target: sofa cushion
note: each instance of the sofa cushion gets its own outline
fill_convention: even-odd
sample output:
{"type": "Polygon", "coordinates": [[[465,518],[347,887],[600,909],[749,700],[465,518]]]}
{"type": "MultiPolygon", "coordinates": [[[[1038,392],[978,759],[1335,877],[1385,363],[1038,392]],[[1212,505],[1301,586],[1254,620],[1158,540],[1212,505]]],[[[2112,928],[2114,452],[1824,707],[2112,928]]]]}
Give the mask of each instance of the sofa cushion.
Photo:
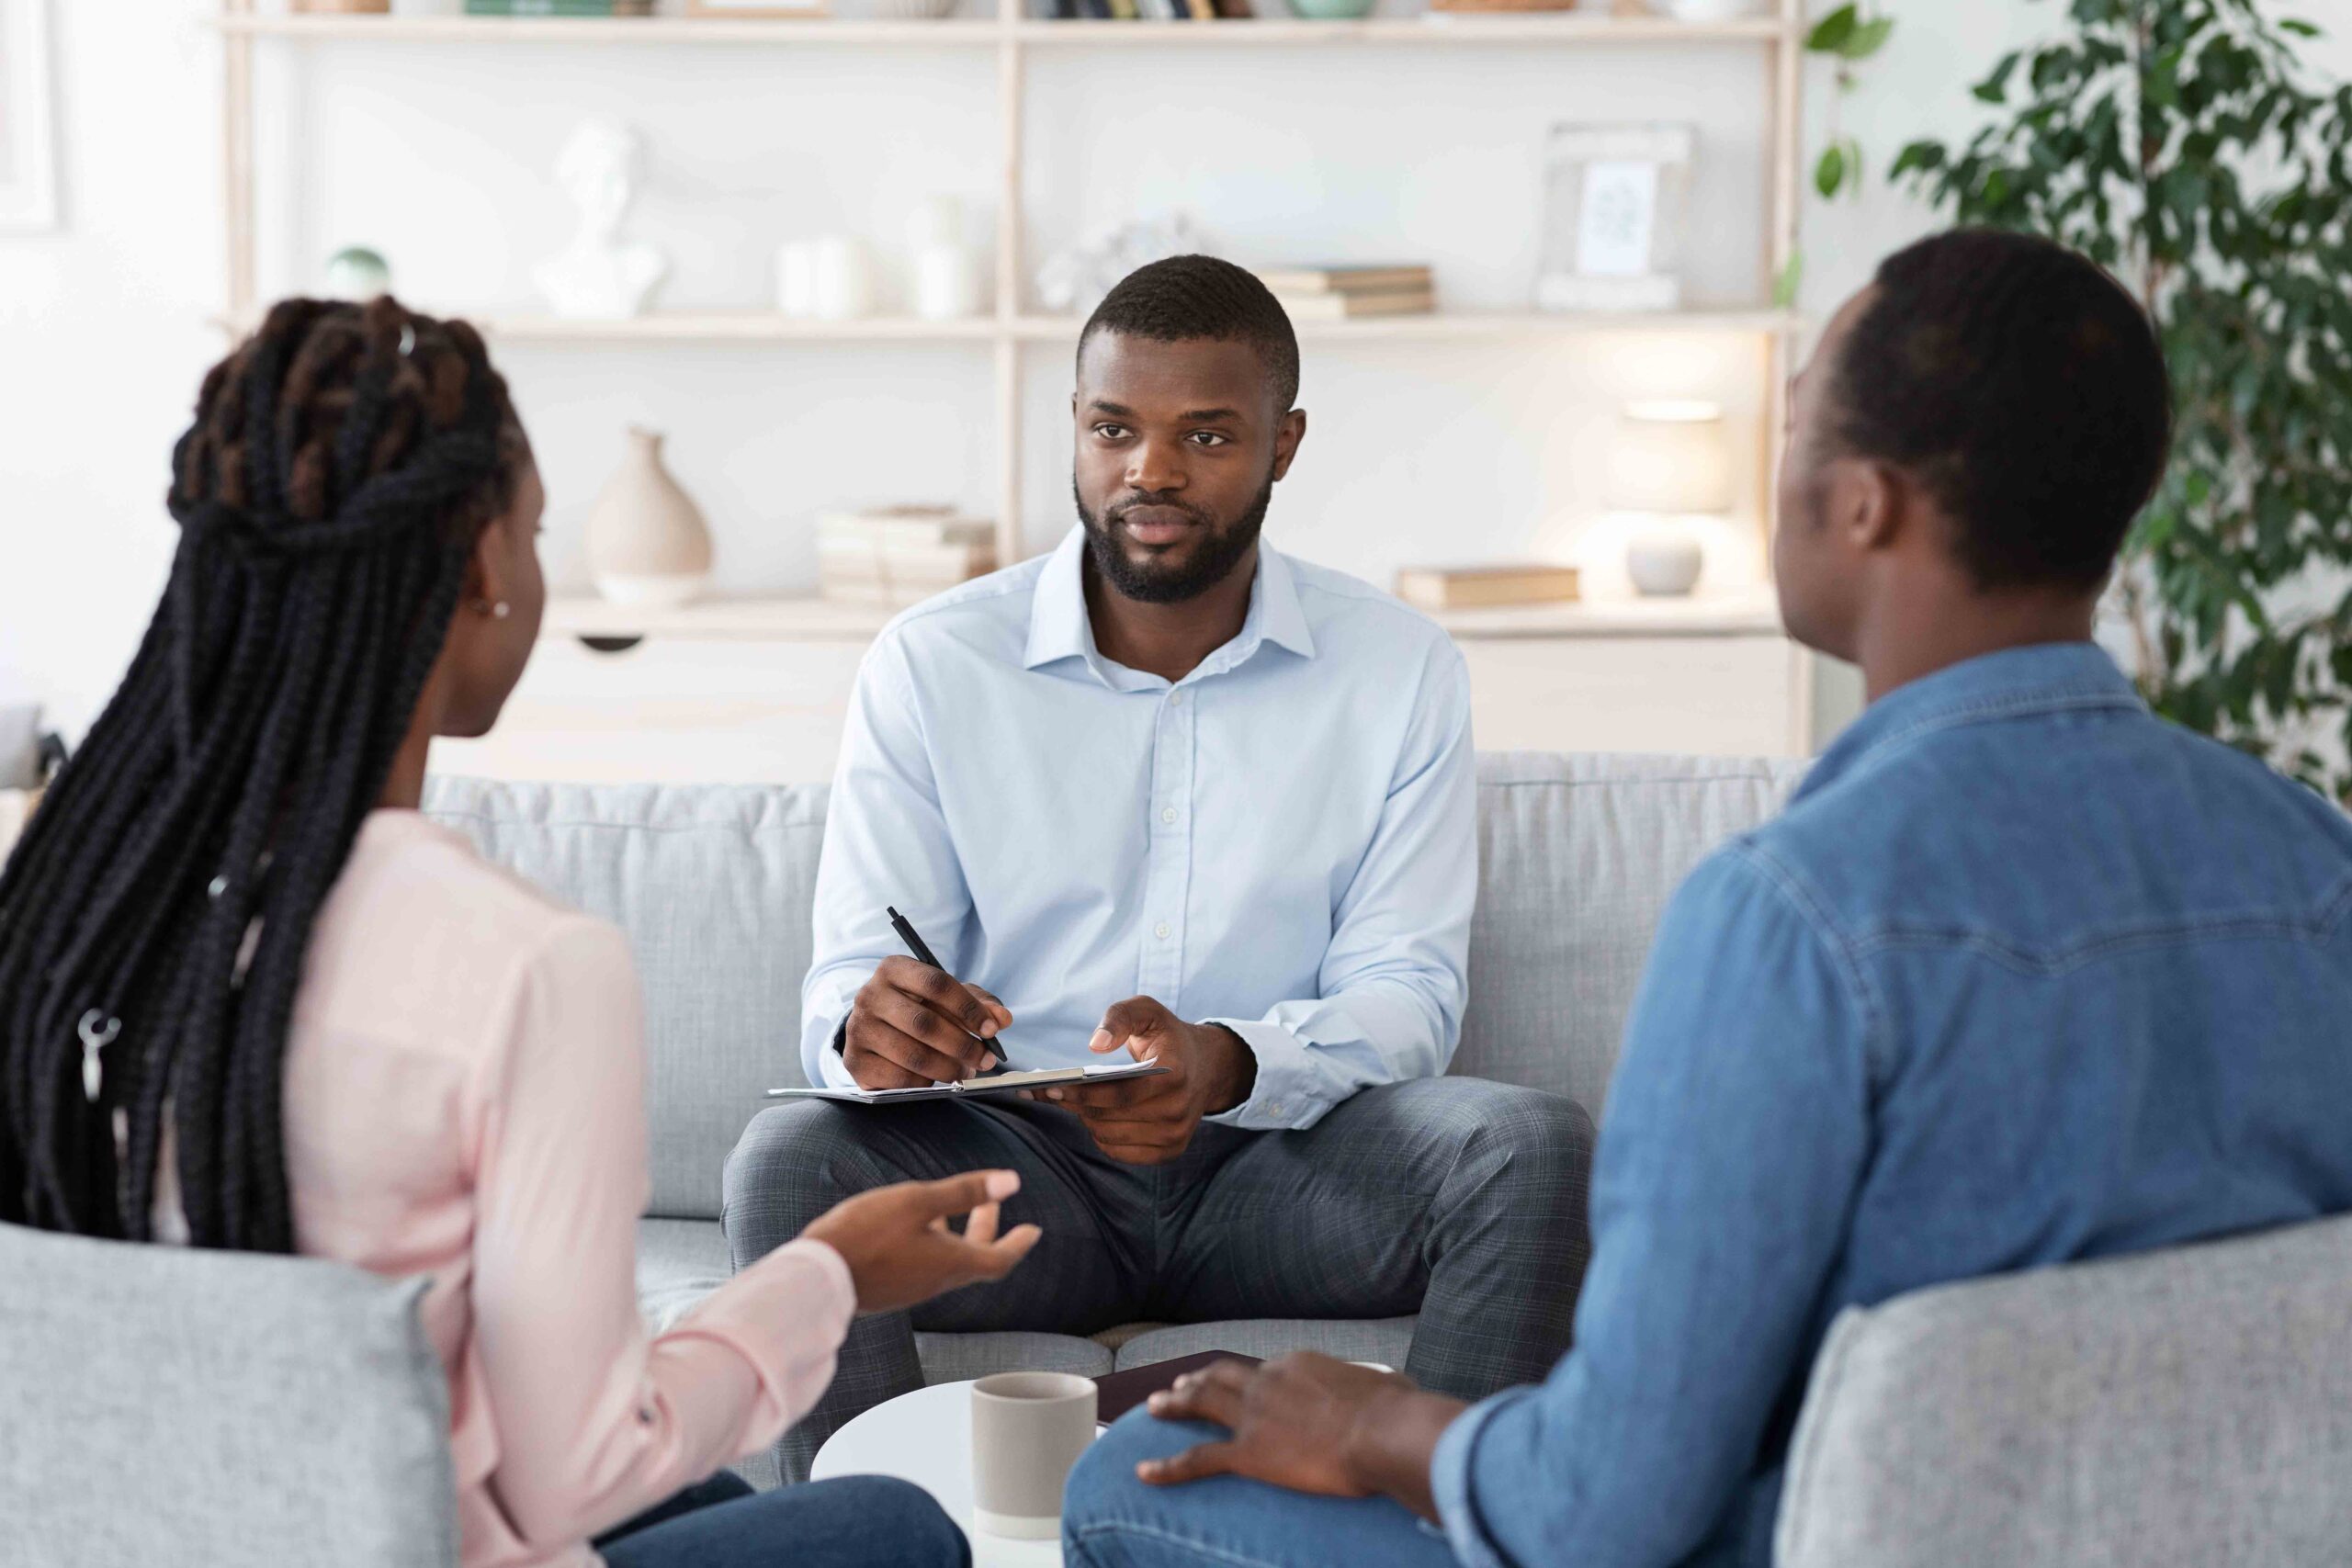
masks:
{"type": "Polygon", "coordinates": [[[432,781],[424,805],[428,816],[468,833],[483,852],[563,901],[617,924],[628,933],[643,980],[647,1018],[652,1215],[718,1218],[722,1163],[769,1088],[804,1083],[798,1062],[799,987],[809,963],[811,901],[827,792],[823,786],[576,786],[442,778],[432,781]]]}
{"type": "Polygon", "coordinates": [[[707,1294],[732,1276],[731,1253],[719,1222],[696,1219],[649,1218],[639,1221],[636,1286],[641,1315],[657,1334],[672,1326],[707,1294]]]}
{"type": "Polygon", "coordinates": [[[1680,883],[1713,847],[1776,816],[1804,771],[1799,762],[1665,757],[1503,753],[1482,756],[1479,770],[1481,886],[1471,941],[1469,1001],[1453,1073],[1550,1090],[1574,1098],[1600,1121],[1623,1030],[1665,904],[1680,883]]]}
{"type": "Polygon", "coordinates": [[[1942,1287],[1839,1315],[1817,1361],[1792,1448],[1775,1558],[1785,1568],[1942,1568],[1958,1563],[2000,1563],[2006,1568],[2278,1568],[2352,1561],[2352,1217],[2236,1239],[1942,1287]]]}
{"type": "Polygon", "coordinates": [[[1133,1337],[1119,1348],[1116,1364],[1123,1371],[1213,1350],[1222,1350],[1269,1359],[1296,1350],[1312,1350],[1348,1360],[1374,1361],[1399,1371],[1407,1364],[1417,1318],[1408,1316],[1372,1320],[1244,1320],[1164,1327],[1133,1337]]]}
{"type": "Polygon", "coordinates": [[[227,1568],[255,1563],[334,1563],[348,1568],[446,1568],[458,1561],[446,1373],[415,1314],[425,1280],[392,1281],[327,1261],[91,1240],[0,1226],[0,1562],[35,1564],[171,1564],[177,1568],[227,1568]]]}

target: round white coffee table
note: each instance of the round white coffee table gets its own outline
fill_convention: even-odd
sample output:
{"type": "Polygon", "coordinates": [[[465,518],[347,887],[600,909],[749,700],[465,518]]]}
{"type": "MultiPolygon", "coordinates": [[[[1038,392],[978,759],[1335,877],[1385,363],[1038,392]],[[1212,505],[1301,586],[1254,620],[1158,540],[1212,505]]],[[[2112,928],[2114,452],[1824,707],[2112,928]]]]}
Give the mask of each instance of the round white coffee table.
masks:
{"type": "Polygon", "coordinates": [[[1060,1568],[1062,1558],[1058,1541],[1013,1540],[976,1530],[973,1521],[970,1381],[932,1385],[878,1405],[844,1425],[822,1446],[810,1467],[813,1481],[854,1474],[881,1474],[907,1480],[929,1493],[966,1533],[972,1545],[975,1568],[1060,1568]]]}

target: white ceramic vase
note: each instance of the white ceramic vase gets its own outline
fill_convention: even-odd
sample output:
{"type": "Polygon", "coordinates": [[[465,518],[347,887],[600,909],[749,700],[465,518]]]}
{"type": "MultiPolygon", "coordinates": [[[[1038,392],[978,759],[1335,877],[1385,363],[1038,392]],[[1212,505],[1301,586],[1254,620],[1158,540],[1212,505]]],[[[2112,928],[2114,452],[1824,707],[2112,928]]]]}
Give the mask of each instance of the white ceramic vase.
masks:
{"type": "Polygon", "coordinates": [[[1702,575],[1704,558],[1702,546],[1693,532],[1682,525],[1663,523],[1645,528],[1628,543],[1625,558],[1627,573],[1638,593],[1645,597],[1681,597],[1691,592],[1702,575]]]}
{"type": "Polygon", "coordinates": [[[587,523],[587,557],[598,592],[610,602],[634,606],[673,607],[691,602],[707,586],[713,563],[713,544],[701,511],[667,471],[662,459],[662,434],[632,426],[622,463],[598,499],[587,523]]]}

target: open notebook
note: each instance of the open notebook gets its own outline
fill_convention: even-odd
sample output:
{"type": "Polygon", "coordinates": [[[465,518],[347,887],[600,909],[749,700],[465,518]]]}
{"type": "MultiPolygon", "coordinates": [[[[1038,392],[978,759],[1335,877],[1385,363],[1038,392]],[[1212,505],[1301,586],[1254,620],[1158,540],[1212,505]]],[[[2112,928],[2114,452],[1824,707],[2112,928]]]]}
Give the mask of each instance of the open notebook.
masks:
{"type": "Polygon", "coordinates": [[[1164,1074],[1169,1070],[1150,1059],[1123,1064],[1002,1073],[959,1082],[888,1090],[827,1088],[785,1088],[767,1090],[765,1098],[809,1098],[873,1105],[1014,1093],[1023,1090],[1062,1085],[1103,1083],[1164,1074]]]}

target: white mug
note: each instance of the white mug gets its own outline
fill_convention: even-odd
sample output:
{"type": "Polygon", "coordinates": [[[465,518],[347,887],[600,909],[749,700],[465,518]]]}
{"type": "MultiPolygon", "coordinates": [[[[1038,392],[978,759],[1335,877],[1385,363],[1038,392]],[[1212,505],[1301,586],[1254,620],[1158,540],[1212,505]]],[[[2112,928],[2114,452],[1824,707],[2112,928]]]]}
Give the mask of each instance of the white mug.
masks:
{"type": "Polygon", "coordinates": [[[989,1534],[1021,1540],[1052,1540],[1058,1536],[1062,1496],[1069,1472],[1097,1433],[1098,1387],[1091,1379],[1069,1373],[1018,1372],[984,1377],[975,1383],[971,1395],[975,1528],[989,1534]]]}
{"type": "Polygon", "coordinates": [[[853,320],[870,314],[874,307],[873,266],[864,245],[854,238],[831,234],[813,242],[813,314],[820,319],[831,321],[853,320]]]}

